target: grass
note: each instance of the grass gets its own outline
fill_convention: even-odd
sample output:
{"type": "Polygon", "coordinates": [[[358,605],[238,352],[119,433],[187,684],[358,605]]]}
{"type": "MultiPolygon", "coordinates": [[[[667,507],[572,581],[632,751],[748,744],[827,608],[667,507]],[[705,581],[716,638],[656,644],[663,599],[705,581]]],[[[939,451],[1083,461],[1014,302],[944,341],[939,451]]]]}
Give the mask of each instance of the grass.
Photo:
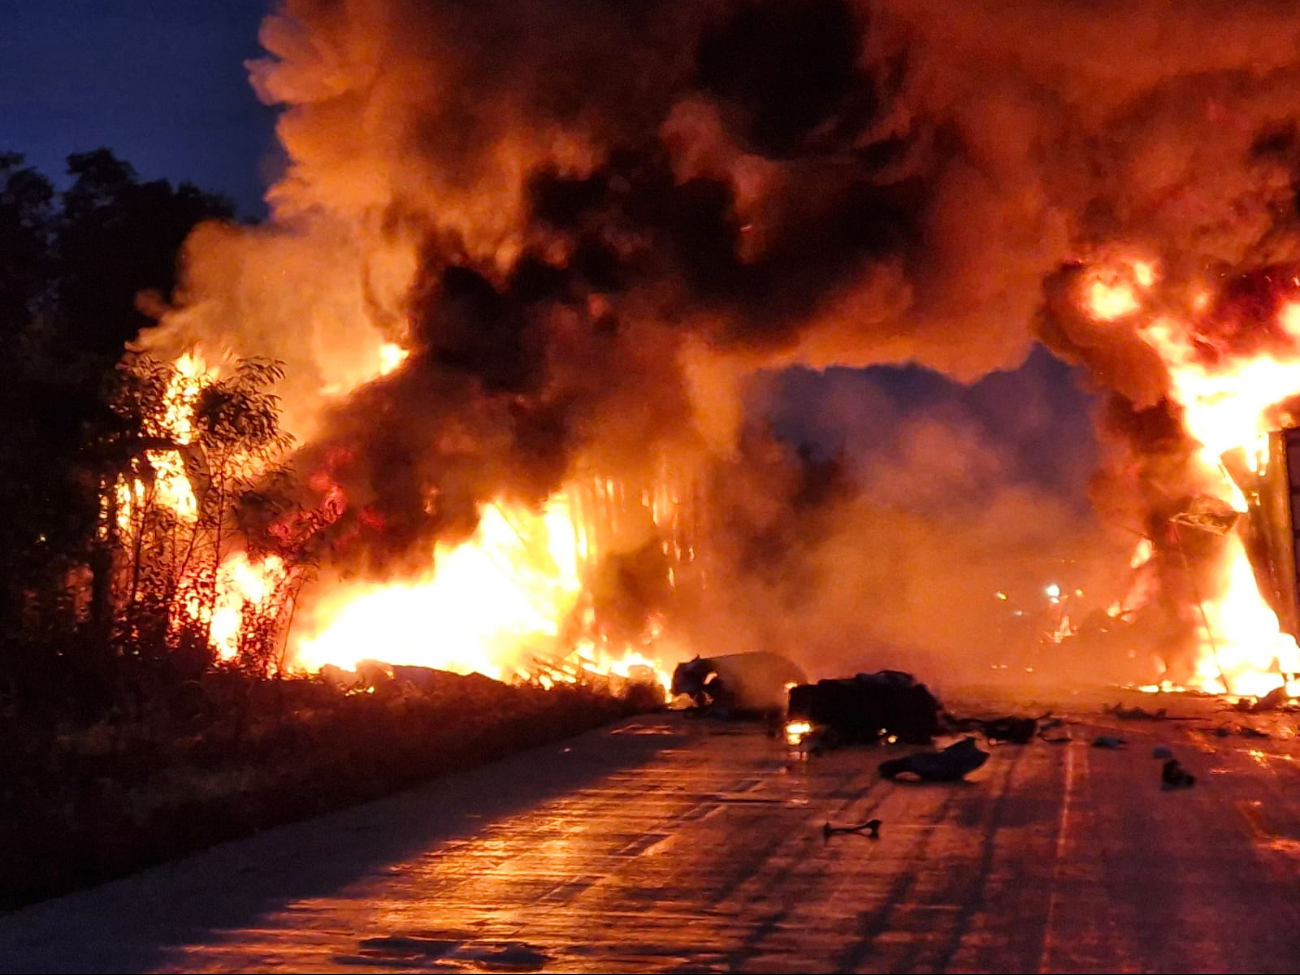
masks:
{"type": "Polygon", "coordinates": [[[620,695],[603,686],[510,686],[475,675],[436,674],[415,685],[394,680],[362,693],[350,693],[317,679],[257,680],[226,672],[173,692],[143,715],[110,718],[90,726],[49,728],[0,727],[10,745],[0,758],[0,876],[0,910],[8,910],[97,883],[263,829],[387,795],[440,776],[588,730],[659,703],[655,689],[636,684],[620,695]]]}

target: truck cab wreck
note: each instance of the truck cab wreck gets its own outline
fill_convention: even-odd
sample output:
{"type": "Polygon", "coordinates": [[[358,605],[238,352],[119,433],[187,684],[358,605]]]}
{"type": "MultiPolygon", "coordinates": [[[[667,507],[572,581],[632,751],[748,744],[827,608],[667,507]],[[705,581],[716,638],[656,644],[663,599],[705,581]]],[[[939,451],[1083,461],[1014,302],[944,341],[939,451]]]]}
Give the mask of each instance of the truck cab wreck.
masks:
{"type": "Polygon", "coordinates": [[[759,716],[785,712],[790,686],[806,683],[807,679],[802,669],[789,658],[776,653],[760,652],[730,654],[707,658],[698,657],[677,665],[673,674],[671,689],[674,696],[688,695],[697,707],[708,707],[726,716],[759,716]]]}

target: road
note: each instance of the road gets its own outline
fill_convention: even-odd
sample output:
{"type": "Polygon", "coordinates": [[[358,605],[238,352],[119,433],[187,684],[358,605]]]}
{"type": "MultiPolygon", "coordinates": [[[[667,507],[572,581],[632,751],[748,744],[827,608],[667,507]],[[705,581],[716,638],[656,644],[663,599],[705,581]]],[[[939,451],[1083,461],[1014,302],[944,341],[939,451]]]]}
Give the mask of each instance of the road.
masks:
{"type": "Polygon", "coordinates": [[[1096,711],[1072,724],[1069,744],[992,745],[990,761],[962,785],[883,783],[874,772],[883,751],[845,749],[803,762],[754,727],[666,716],[646,718],[533,752],[384,801],[273,831],[0,919],[0,972],[1296,972],[1300,963],[1300,762],[1294,740],[1215,737],[1221,715],[1197,722],[1126,721],[1096,711]],[[1162,790],[1152,747],[1168,743],[1199,781],[1189,790],[1162,790]],[[880,838],[823,835],[822,825],[881,819],[880,838]],[[1122,751],[1088,747],[1098,732],[1119,732],[1129,740],[1122,751]]]}

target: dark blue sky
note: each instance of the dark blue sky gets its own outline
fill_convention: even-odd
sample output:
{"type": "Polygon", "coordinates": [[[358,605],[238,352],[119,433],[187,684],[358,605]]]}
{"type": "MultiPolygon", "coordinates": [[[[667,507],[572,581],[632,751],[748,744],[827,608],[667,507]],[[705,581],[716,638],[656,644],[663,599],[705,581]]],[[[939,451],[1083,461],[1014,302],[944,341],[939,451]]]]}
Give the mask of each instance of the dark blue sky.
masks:
{"type": "Polygon", "coordinates": [[[190,181],[234,198],[244,216],[260,215],[262,193],[278,164],[273,132],[274,112],[258,103],[248,83],[244,60],[258,54],[257,29],[270,0],[0,0],[0,151],[17,151],[50,176],[62,175],[67,154],[107,145],[148,177],[190,181]]]}

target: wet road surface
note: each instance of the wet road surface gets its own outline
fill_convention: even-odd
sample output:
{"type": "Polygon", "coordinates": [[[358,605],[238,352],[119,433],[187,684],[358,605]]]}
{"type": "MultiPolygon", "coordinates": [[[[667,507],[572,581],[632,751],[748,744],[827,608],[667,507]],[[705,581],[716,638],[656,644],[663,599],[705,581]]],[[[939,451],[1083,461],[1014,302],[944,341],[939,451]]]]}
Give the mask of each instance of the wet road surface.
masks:
{"type": "Polygon", "coordinates": [[[588,735],[384,801],[262,835],[0,919],[0,972],[464,972],[1295,972],[1300,969],[1300,763],[1294,741],[1215,737],[1212,722],[1124,721],[1096,712],[1069,728],[1070,744],[992,745],[992,758],[963,785],[921,785],[878,781],[876,763],[905,750],[844,749],[805,762],[753,727],[659,715],[588,735]],[[1162,791],[1156,743],[1167,743],[1199,780],[1192,790],[1162,791]],[[822,835],[823,823],[854,823],[880,818],[880,837],[822,835]],[[1088,747],[1101,731],[1125,735],[1123,751],[1088,747]]]}

